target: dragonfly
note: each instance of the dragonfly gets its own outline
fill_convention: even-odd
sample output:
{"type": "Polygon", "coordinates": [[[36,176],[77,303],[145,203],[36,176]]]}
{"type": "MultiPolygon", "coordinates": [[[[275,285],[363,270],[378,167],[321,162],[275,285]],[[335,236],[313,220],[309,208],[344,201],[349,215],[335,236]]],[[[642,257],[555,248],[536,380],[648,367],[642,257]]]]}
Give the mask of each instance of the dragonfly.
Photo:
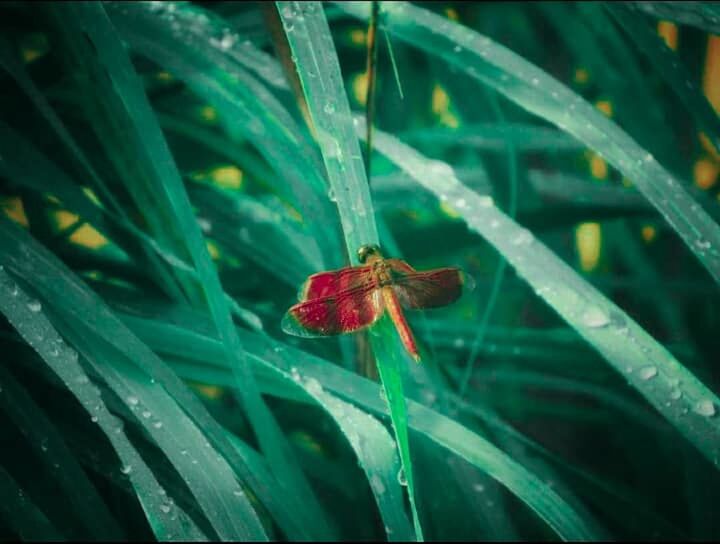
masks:
{"type": "Polygon", "coordinates": [[[305,337],[318,337],[331,336],[359,331],[373,324],[387,311],[407,352],[416,362],[420,361],[418,345],[404,315],[404,310],[426,309],[446,306],[460,298],[463,292],[472,288],[472,279],[459,268],[452,267],[418,271],[401,259],[383,257],[378,245],[364,245],[357,251],[360,265],[316,273],[308,277],[301,290],[298,303],[289,308],[282,320],[281,327],[288,334],[305,337]]]}

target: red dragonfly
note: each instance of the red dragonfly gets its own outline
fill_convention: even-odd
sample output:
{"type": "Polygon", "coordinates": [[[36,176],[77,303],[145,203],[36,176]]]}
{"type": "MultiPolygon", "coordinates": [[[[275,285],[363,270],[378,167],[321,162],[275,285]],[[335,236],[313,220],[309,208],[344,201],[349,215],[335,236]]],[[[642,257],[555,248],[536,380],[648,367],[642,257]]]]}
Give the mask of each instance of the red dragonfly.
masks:
{"type": "Polygon", "coordinates": [[[417,362],[420,358],[417,343],[403,313],[403,309],[424,309],[444,306],[452,303],[461,296],[464,284],[466,289],[471,288],[471,279],[458,268],[442,268],[425,271],[417,271],[401,259],[384,259],[377,245],[364,245],[357,251],[361,265],[317,273],[309,276],[302,289],[299,303],[291,307],[283,318],[282,327],[285,332],[293,335],[306,337],[329,336],[357,331],[376,322],[387,309],[406,350],[417,362]]]}

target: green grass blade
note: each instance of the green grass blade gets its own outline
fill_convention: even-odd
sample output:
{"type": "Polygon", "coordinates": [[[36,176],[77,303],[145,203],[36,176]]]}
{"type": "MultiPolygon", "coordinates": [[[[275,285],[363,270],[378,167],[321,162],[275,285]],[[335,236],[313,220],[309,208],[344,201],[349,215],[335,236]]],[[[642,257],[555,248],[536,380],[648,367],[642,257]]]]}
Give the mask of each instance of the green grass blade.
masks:
{"type": "MultiPolygon", "coordinates": [[[[89,329],[81,324],[70,322],[65,331],[65,337],[70,339],[97,372],[122,401],[133,415],[136,421],[162,450],[188,486],[200,509],[205,515],[221,540],[238,539],[266,540],[266,534],[245,493],[237,482],[230,467],[215,450],[207,446],[204,433],[196,427],[182,409],[162,388],[131,363],[124,359],[124,355],[96,338],[89,329]]],[[[161,507],[161,511],[169,514],[173,504],[161,507]]]]}
{"type": "Polygon", "coordinates": [[[92,538],[110,540],[120,540],[124,538],[124,532],[120,527],[96,489],[79,464],[58,430],[32,399],[25,388],[4,368],[0,366],[0,407],[27,437],[28,440],[36,451],[41,452],[41,456],[62,489],[75,511],[79,514],[78,519],[92,538]]]}
{"type": "Polygon", "coordinates": [[[612,185],[595,183],[589,180],[561,172],[550,173],[539,170],[529,170],[527,174],[528,180],[533,187],[540,195],[557,200],[565,200],[578,205],[587,205],[606,206],[610,208],[650,209],[649,205],[645,199],[633,189],[612,185]]]}
{"type": "MultiPolygon", "coordinates": [[[[77,398],[112,443],[121,461],[121,467],[133,467],[127,475],[135,489],[154,533],[161,540],[167,540],[174,536],[181,539],[204,538],[202,534],[181,511],[175,516],[166,516],[163,509],[168,507],[166,499],[159,491],[160,487],[152,473],[124,434],[122,422],[109,412],[98,392],[78,362],[78,353],[61,338],[42,312],[41,302],[27,295],[4,270],[0,270],[0,309],[23,337],[63,381],[66,386],[77,398]]],[[[6,253],[1,259],[10,270],[19,273],[12,262],[8,262],[6,253]]],[[[16,229],[4,220],[0,224],[0,228],[16,229]]]]}
{"type": "Polygon", "coordinates": [[[131,128],[135,151],[144,150],[135,160],[150,174],[143,181],[166,215],[163,221],[162,231],[172,233],[174,243],[190,256],[201,283],[204,296],[226,349],[227,356],[238,374],[238,391],[257,437],[277,479],[288,487],[288,497],[295,498],[298,510],[304,510],[312,521],[311,525],[320,535],[331,536],[332,530],[307,481],[293,458],[272,414],[264,403],[255,385],[241,346],[233,328],[230,310],[190,205],[189,200],[166,143],[143,89],[116,31],[102,6],[89,4],[76,4],[73,16],[66,19],[67,26],[85,33],[94,44],[99,56],[98,60],[107,72],[120,101],[120,107],[110,113],[122,117],[131,128]]]}
{"type": "Polygon", "coordinates": [[[582,150],[584,145],[568,134],[553,128],[521,123],[482,123],[478,124],[464,124],[457,128],[438,127],[418,129],[403,132],[400,137],[419,148],[426,144],[434,149],[461,145],[484,151],[504,152],[507,145],[513,145],[520,152],[572,152],[582,150]]]}
{"type": "MultiPolygon", "coordinates": [[[[482,437],[450,419],[411,400],[407,400],[409,428],[426,435],[429,439],[461,457],[499,481],[522,500],[566,540],[591,540],[598,537],[574,511],[548,486],[482,437]]],[[[390,412],[387,402],[381,398],[379,386],[326,361],[295,349],[283,346],[272,340],[239,330],[252,358],[256,370],[263,379],[276,375],[279,370],[287,376],[296,374],[298,362],[302,362],[302,375],[307,379],[314,379],[321,383],[323,388],[371,413],[388,416],[390,412]]],[[[225,385],[231,384],[232,374],[222,356],[222,348],[218,341],[197,331],[146,319],[126,318],[126,323],[145,341],[157,351],[164,354],[186,355],[196,363],[197,376],[204,375],[207,382],[225,385]],[[192,354],[182,349],[186,345],[194,345],[192,354]]],[[[296,396],[295,391],[287,391],[287,386],[273,389],[274,394],[296,396]]],[[[198,327],[195,321],[191,326],[198,327]]]]}
{"type": "MultiPolygon", "coordinates": [[[[496,207],[491,199],[476,194],[464,187],[447,164],[431,161],[387,134],[378,131],[376,135],[376,149],[412,175],[422,185],[436,193],[439,199],[455,208],[471,228],[498,249],[543,300],[551,306],[619,372],[715,466],[720,466],[720,419],[715,416],[720,404],[716,395],[711,391],[647,333],[628,315],[571,269],[530,232],[514,222],[496,207]]],[[[358,135],[362,134],[362,123],[358,123],[358,135]]]]}
{"type": "MultiPolygon", "coordinates": [[[[288,392],[288,383],[292,389],[299,385],[307,395],[323,407],[336,422],[354,450],[369,482],[382,517],[389,540],[407,540],[413,538],[412,530],[404,511],[402,490],[396,478],[400,467],[393,440],[385,428],[372,417],[324,390],[316,377],[306,378],[298,367],[291,367],[289,373],[274,371],[280,378],[281,385],[280,390],[294,400],[305,401],[302,395],[298,396],[292,391],[288,392]]],[[[182,327],[163,325],[147,319],[126,315],[122,320],[130,327],[145,338],[156,337],[158,346],[166,347],[174,343],[179,336],[187,333],[182,327]]],[[[203,359],[214,350],[215,342],[196,335],[192,341],[182,344],[193,347],[184,353],[186,358],[203,359]]],[[[212,383],[226,383],[208,380],[208,373],[189,370],[188,377],[212,383]]],[[[191,323],[197,320],[189,314],[183,319],[177,314],[178,321],[191,323]]],[[[272,351],[281,353],[285,348],[278,345],[272,351]]],[[[255,353],[253,360],[258,359],[255,353]]]]}
{"type": "MultiPolygon", "coordinates": [[[[113,353],[121,353],[152,381],[156,380],[178,403],[196,423],[231,464],[235,472],[251,489],[274,517],[286,533],[294,538],[308,538],[308,529],[296,518],[298,514],[290,509],[289,503],[280,503],[276,498],[277,481],[264,482],[256,477],[244,464],[227,441],[219,425],[209,415],[197,397],[191,393],[173,372],[169,369],[115,317],[102,301],[59,262],[40,248],[23,230],[3,221],[0,232],[5,243],[0,249],[0,258],[10,260],[17,276],[32,278],[32,287],[49,303],[53,304],[55,312],[61,313],[65,322],[80,324],[89,329],[93,336],[113,347],[115,351],[109,353],[114,357],[118,357],[113,353]],[[45,276],[33,276],[31,271],[41,269],[47,271],[45,276]]],[[[128,394],[119,396],[130,410],[137,408],[143,396],[128,394]],[[137,400],[137,404],[129,400],[130,396],[137,400]]],[[[244,519],[246,526],[251,526],[255,514],[249,505],[244,511],[235,511],[238,520],[244,519]]],[[[256,530],[251,533],[256,539],[263,536],[259,521],[255,520],[256,530]]],[[[75,334],[77,341],[82,344],[91,334],[75,334]]],[[[137,472],[152,483],[152,476],[144,476],[144,470],[141,464],[137,472]]],[[[134,457],[132,462],[124,465],[138,466],[134,457]]],[[[175,415],[166,422],[183,417],[175,415]]],[[[212,457],[211,462],[222,462],[212,457]]],[[[192,533],[182,533],[191,538],[192,533]]],[[[151,512],[155,515],[157,508],[151,512]]],[[[170,534],[181,534],[176,531],[170,534]]]]}
{"type": "Polygon", "coordinates": [[[675,21],[681,24],[694,26],[712,34],[720,34],[720,8],[712,2],[657,1],[653,2],[648,2],[632,1],[634,2],[626,2],[636,10],[651,16],[657,19],[675,21]]]}
{"type": "Polygon", "coordinates": [[[678,59],[678,54],[670,49],[644,18],[633,10],[622,4],[615,5],[609,4],[604,6],[610,13],[619,25],[627,30],[627,35],[632,39],[651,61],[653,66],[658,70],[669,86],[683,103],[694,119],[696,125],[705,132],[716,147],[720,144],[720,120],[708,100],[696,84],[695,79],[678,59]]]}
{"type": "MultiPolygon", "coordinates": [[[[353,123],[336,53],[321,3],[276,2],[277,6],[296,65],[322,154],[331,188],[337,204],[350,263],[358,265],[357,251],[362,245],[379,243],[372,204],[358,139],[354,134],[353,123]]],[[[415,503],[414,479],[407,430],[407,419],[400,367],[408,358],[397,354],[402,353],[389,320],[386,316],[371,329],[371,341],[381,379],[391,408],[392,420],[408,491],[417,539],[422,540],[422,530],[415,503]]]]}
{"type": "Polygon", "coordinates": [[[31,541],[64,541],[62,534],[56,529],[41,510],[29,500],[25,493],[4,467],[0,466],[0,514],[8,525],[21,539],[31,541]]]}
{"type": "Polygon", "coordinates": [[[396,451],[393,439],[384,427],[371,416],[324,390],[316,378],[303,378],[300,371],[291,369],[291,375],[315,401],[319,403],[334,419],[352,446],[367,477],[384,523],[384,527],[389,541],[407,541],[413,539],[413,532],[404,510],[403,488],[399,485],[397,475],[401,467],[396,451]]]}
{"type": "MultiPolygon", "coordinates": [[[[322,223],[309,222],[308,228],[324,259],[339,259],[336,231],[327,227],[333,223],[332,211],[326,198],[326,185],[317,168],[314,153],[304,149],[306,145],[299,128],[282,104],[257,80],[209,41],[218,30],[209,26],[202,35],[185,34],[176,19],[176,11],[155,10],[141,4],[136,4],[129,8],[124,4],[119,5],[111,4],[109,9],[114,22],[125,39],[142,54],[178,76],[199,96],[211,103],[218,110],[221,122],[233,140],[241,136],[252,143],[285,182],[274,185],[296,208],[301,204],[322,223]]],[[[192,12],[185,17],[192,20],[192,12]]]]}
{"type": "MultiPolygon", "coordinates": [[[[401,39],[461,69],[471,77],[496,90],[523,108],[555,124],[597,152],[634,183],[638,189],[663,216],[710,273],[716,282],[720,282],[720,227],[712,219],[688,194],[680,182],[661,166],[657,159],[643,149],[613,122],[575,93],[545,72],[503,46],[468,28],[405,2],[394,2],[385,6],[383,13],[386,29],[401,39]]],[[[369,6],[361,2],[345,2],[336,4],[349,14],[364,19],[368,18],[369,6]]]]}

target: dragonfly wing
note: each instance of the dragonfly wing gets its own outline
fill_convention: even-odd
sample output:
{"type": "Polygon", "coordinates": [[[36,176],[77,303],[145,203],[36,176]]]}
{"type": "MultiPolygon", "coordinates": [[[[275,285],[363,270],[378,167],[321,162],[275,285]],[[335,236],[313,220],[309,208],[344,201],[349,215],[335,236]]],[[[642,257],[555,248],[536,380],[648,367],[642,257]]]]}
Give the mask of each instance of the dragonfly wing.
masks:
{"type": "Polygon", "coordinates": [[[299,298],[302,301],[315,299],[338,294],[343,291],[357,287],[368,282],[372,268],[371,266],[360,266],[356,267],[347,267],[342,269],[317,273],[310,276],[304,284],[300,291],[299,298]]]}
{"type": "Polygon", "coordinates": [[[381,316],[384,308],[380,291],[375,285],[366,285],[348,289],[332,295],[305,301],[291,307],[284,316],[281,326],[284,331],[289,334],[306,337],[329,336],[356,331],[373,323],[381,316]]]}
{"type": "Polygon", "coordinates": [[[391,259],[386,259],[386,262],[394,272],[401,275],[405,275],[410,274],[418,272],[406,262],[400,259],[389,258],[391,259]]]}
{"type": "Polygon", "coordinates": [[[466,289],[471,288],[471,279],[458,268],[442,268],[428,271],[410,273],[396,278],[392,286],[402,306],[409,309],[417,309],[441,307],[452,303],[462,295],[464,285],[466,289]]]}

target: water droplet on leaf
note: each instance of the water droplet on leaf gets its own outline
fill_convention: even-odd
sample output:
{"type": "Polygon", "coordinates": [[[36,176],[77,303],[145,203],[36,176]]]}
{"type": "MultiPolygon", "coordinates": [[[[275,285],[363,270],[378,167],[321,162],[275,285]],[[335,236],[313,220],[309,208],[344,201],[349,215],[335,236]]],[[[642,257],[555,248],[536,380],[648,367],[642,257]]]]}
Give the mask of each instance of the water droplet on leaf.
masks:
{"type": "Polygon", "coordinates": [[[648,366],[641,368],[638,374],[642,380],[649,380],[657,375],[657,368],[654,366],[648,366]]]}
{"type": "Polygon", "coordinates": [[[706,417],[710,417],[714,416],[716,412],[715,407],[712,401],[708,399],[703,399],[695,403],[693,407],[693,411],[698,414],[706,417]]]}

